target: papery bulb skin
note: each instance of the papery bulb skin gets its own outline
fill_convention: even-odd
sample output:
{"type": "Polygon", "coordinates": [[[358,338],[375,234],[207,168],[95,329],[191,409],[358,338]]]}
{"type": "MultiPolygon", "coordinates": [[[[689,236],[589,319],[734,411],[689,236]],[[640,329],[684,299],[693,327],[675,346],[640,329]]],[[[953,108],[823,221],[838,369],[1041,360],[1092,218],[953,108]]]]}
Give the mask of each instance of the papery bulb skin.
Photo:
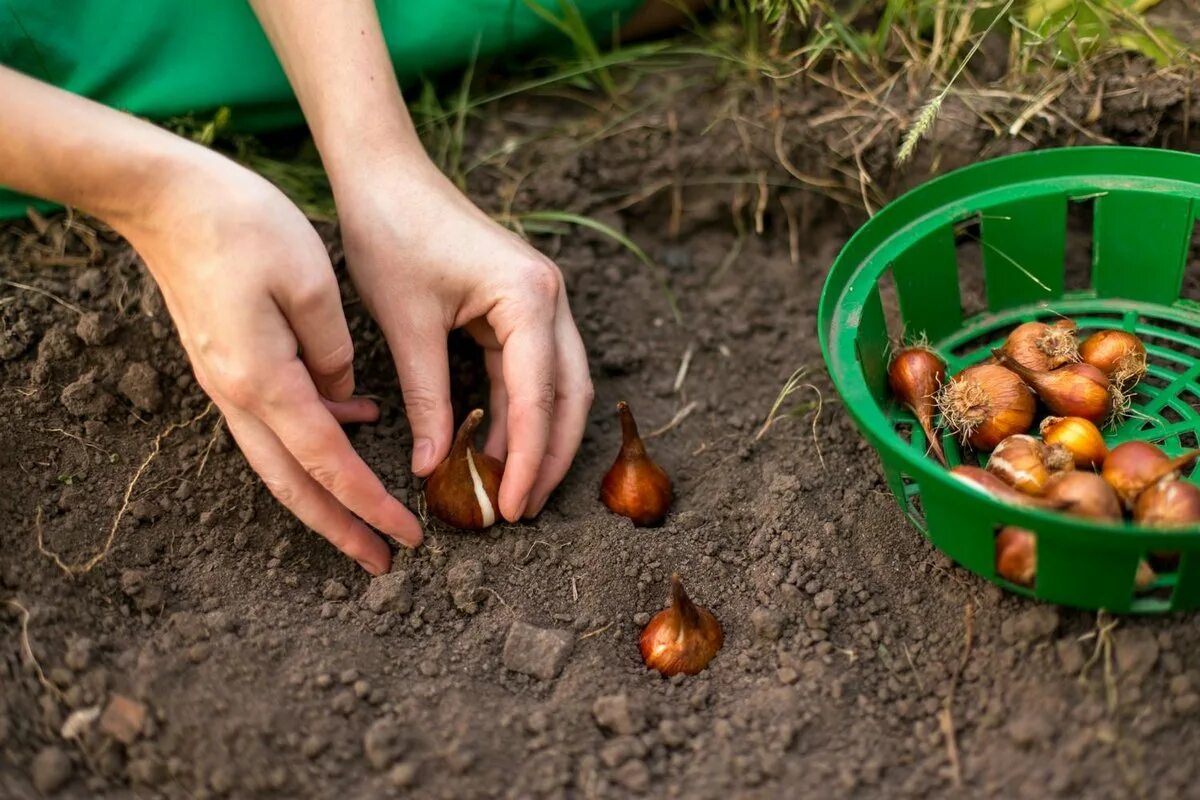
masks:
{"type": "Polygon", "coordinates": [[[1014,329],[1001,349],[1005,355],[1026,368],[1042,371],[1048,371],[1080,359],[1076,334],[1076,323],[1067,319],[1061,319],[1052,323],[1036,322],[1027,322],[1014,329]]]}
{"type": "Polygon", "coordinates": [[[1132,510],[1140,494],[1164,478],[1176,477],[1179,471],[1193,463],[1200,455],[1200,450],[1193,450],[1172,459],[1155,445],[1136,440],[1122,443],[1113,448],[1105,460],[1101,474],[1105,481],[1114,489],[1126,508],[1132,510]]]}
{"type": "Polygon", "coordinates": [[[985,469],[1020,491],[1032,495],[1041,495],[1051,475],[1066,470],[1074,470],[1074,458],[1061,447],[1049,447],[1034,437],[1026,434],[1014,434],[1001,441],[990,455],[985,469]]]}
{"type": "Polygon", "coordinates": [[[1018,375],[1003,366],[984,364],[967,368],[951,379],[938,393],[936,401],[945,423],[964,442],[979,451],[991,450],[1010,435],[1027,432],[1033,421],[1036,405],[1034,396],[1018,375]]]}
{"type": "Polygon", "coordinates": [[[424,493],[428,512],[438,519],[454,527],[469,530],[487,529],[499,519],[498,494],[504,468],[503,462],[474,449],[474,434],[485,413],[477,408],[468,415],[459,428],[447,458],[436,467],[425,483],[424,493]]]}
{"type": "Polygon", "coordinates": [[[1099,469],[1108,455],[1108,448],[1103,435],[1094,423],[1080,417],[1056,417],[1045,417],[1040,426],[1040,432],[1045,443],[1051,446],[1061,446],[1071,453],[1078,469],[1099,469]]]}
{"type": "Polygon", "coordinates": [[[949,474],[979,490],[1000,500],[1017,505],[1021,505],[1053,510],[1061,509],[1061,504],[1019,491],[986,469],[967,465],[959,465],[949,470],[949,474]]]}
{"type": "Polygon", "coordinates": [[[947,466],[941,440],[933,426],[936,395],[946,381],[946,364],[938,355],[927,348],[918,345],[897,350],[889,366],[889,384],[894,397],[914,415],[925,434],[929,449],[942,466],[947,466]]]}
{"type": "Polygon", "coordinates": [[[1200,530],[1200,488],[1192,483],[1181,480],[1163,479],[1144,490],[1138,497],[1134,509],[1134,520],[1137,524],[1149,527],[1172,529],[1193,529],[1200,530]]]}
{"type": "Polygon", "coordinates": [[[1046,500],[1061,504],[1061,510],[1065,513],[1101,521],[1120,521],[1123,517],[1122,506],[1115,492],[1098,474],[1085,471],[1059,473],[1053,476],[1047,481],[1043,495],[1046,500]]]}
{"type": "Polygon", "coordinates": [[[995,545],[997,574],[1010,582],[1027,587],[1033,587],[1036,571],[1036,539],[1034,534],[1028,530],[1008,525],[1000,531],[996,538],[995,545]]]}
{"type": "Polygon", "coordinates": [[[1077,416],[1099,425],[1112,415],[1114,406],[1108,378],[1097,368],[1085,363],[1073,363],[1048,371],[1032,370],[1017,363],[999,351],[995,351],[1003,364],[1017,374],[1038,396],[1053,413],[1060,416],[1077,416]]]}
{"type": "Polygon", "coordinates": [[[648,455],[628,404],[623,401],[617,404],[622,432],[622,445],[614,463],[601,482],[600,499],[612,512],[627,517],[638,527],[659,525],[665,517],[672,499],[672,487],[670,477],[648,455]]]}
{"type": "Polygon", "coordinates": [[[656,614],[645,627],[639,639],[640,650],[645,665],[668,677],[678,674],[695,675],[704,669],[724,644],[722,626],[712,613],[694,603],[686,593],[678,575],[672,575],[671,606],[656,614]]]}
{"type": "Polygon", "coordinates": [[[1129,332],[1118,330],[1100,330],[1089,336],[1080,347],[1080,356],[1083,361],[1096,367],[1106,374],[1113,383],[1127,387],[1134,385],[1144,376],[1147,368],[1147,352],[1145,346],[1137,336],[1129,332]]]}

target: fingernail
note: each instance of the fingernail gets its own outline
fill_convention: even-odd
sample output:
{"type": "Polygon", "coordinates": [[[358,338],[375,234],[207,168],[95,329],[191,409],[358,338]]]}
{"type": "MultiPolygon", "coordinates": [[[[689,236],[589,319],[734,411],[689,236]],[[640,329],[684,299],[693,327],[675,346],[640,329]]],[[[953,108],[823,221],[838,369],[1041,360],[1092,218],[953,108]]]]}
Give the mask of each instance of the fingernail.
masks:
{"type": "Polygon", "coordinates": [[[365,570],[374,576],[382,575],[386,570],[381,566],[372,563],[364,559],[365,560],[357,560],[357,563],[365,570]]]}
{"type": "Polygon", "coordinates": [[[420,438],[415,440],[414,444],[413,459],[413,472],[420,473],[432,466],[431,462],[434,454],[434,446],[432,440],[425,438],[420,438]]]}

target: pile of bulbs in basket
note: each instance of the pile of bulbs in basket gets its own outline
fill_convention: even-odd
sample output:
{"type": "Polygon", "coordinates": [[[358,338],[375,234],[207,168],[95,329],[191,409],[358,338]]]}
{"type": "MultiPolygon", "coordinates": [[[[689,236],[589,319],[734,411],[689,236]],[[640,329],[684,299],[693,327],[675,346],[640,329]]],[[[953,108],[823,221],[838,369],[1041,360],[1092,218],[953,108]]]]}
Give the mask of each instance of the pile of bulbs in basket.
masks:
{"type": "MultiPolygon", "coordinates": [[[[441,521],[461,529],[484,530],[497,522],[498,495],[504,468],[502,461],[475,450],[474,437],[485,412],[476,408],[465,418],[457,433],[448,456],[435,469],[425,483],[424,494],[427,511],[441,521]]],[[[649,620],[638,640],[644,664],[667,676],[702,672],[723,645],[723,629],[713,613],[690,600],[678,575],[671,576],[671,603],[649,620]]],[[[613,512],[630,519],[637,527],[658,525],[665,517],[672,499],[672,482],[664,470],[649,457],[628,403],[617,403],[623,441],[614,463],[601,481],[600,500],[613,512]]]]}
{"type": "MultiPolygon", "coordinates": [[[[932,454],[946,467],[947,461],[934,425],[935,413],[960,442],[978,452],[990,452],[985,468],[963,465],[949,469],[952,475],[1002,500],[1111,523],[1129,518],[1141,526],[1178,529],[1200,526],[1200,487],[1181,479],[1181,472],[1200,456],[1199,449],[1172,458],[1155,445],[1140,441],[1126,441],[1110,449],[1100,429],[1119,422],[1130,410],[1129,394],[1146,373],[1146,347],[1134,334],[1119,330],[1098,330],[1080,343],[1075,322],[1062,318],[1052,323],[1028,322],[1013,329],[1003,347],[993,350],[993,357],[946,380],[946,362],[927,346],[910,346],[897,351],[889,366],[889,384],[898,401],[911,411],[924,432],[932,454]],[[1037,436],[1029,435],[1039,411],[1038,399],[1050,415],[1040,421],[1037,436]]],[[[1034,533],[1012,526],[1001,529],[996,540],[997,574],[1014,583],[1031,586],[1036,572],[1034,533]]],[[[1176,555],[1151,554],[1151,563],[1141,562],[1135,581],[1137,589],[1147,589],[1156,579],[1155,568],[1171,568],[1176,555]]]]}

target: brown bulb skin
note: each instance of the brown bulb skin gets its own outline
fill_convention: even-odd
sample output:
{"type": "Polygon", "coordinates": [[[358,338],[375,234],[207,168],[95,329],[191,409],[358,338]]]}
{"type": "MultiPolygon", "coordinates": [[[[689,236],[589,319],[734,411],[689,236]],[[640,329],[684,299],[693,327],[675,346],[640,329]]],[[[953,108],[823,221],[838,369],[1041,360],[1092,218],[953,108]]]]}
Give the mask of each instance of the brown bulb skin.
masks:
{"type": "Polygon", "coordinates": [[[1187,528],[1200,529],[1200,486],[1181,480],[1162,480],[1142,492],[1137,499],[1134,509],[1134,519],[1136,523],[1149,527],[1183,529],[1187,528]]]}
{"type": "Polygon", "coordinates": [[[695,675],[704,669],[724,644],[722,626],[712,613],[694,603],[687,595],[678,575],[672,575],[672,604],[654,616],[643,630],[639,640],[639,645],[644,664],[668,677],[678,674],[695,675]]]}
{"type": "Polygon", "coordinates": [[[1096,367],[1102,371],[1115,383],[1127,386],[1135,384],[1144,376],[1147,366],[1147,350],[1138,337],[1125,331],[1108,329],[1097,331],[1087,338],[1080,347],[1080,356],[1084,362],[1096,367]]]}
{"type": "Polygon", "coordinates": [[[1076,325],[1072,320],[1060,319],[1053,323],[1029,322],[1020,325],[1012,331],[1002,349],[1004,354],[1019,364],[1030,369],[1045,371],[1079,360],[1078,346],[1076,338],[1076,325]]]}
{"type": "Polygon", "coordinates": [[[1123,514],[1121,504],[1115,492],[1099,475],[1091,472],[1080,471],[1060,473],[1051,477],[1046,484],[1043,497],[1049,501],[1061,504],[1061,510],[1065,513],[1101,521],[1121,521],[1123,514]]]}
{"type": "Polygon", "coordinates": [[[1200,454],[1200,450],[1194,450],[1172,459],[1155,445],[1140,441],[1129,441],[1114,447],[1105,460],[1101,474],[1106,482],[1114,489],[1126,508],[1133,509],[1140,494],[1162,479],[1175,476],[1179,470],[1193,463],[1200,454]]]}
{"type": "Polygon", "coordinates": [[[1061,508],[1062,504],[1021,492],[985,469],[973,466],[960,465],[948,470],[951,475],[1000,500],[1014,504],[1054,510],[1061,508]]]}
{"type": "Polygon", "coordinates": [[[1028,431],[1032,424],[1036,407],[1035,397],[1016,373],[1002,366],[990,364],[982,364],[965,369],[949,381],[937,395],[937,404],[945,422],[963,441],[977,450],[985,451],[994,449],[1007,436],[1028,431]]]}
{"type": "Polygon", "coordinates": [[[1108,419],[1113,410],[1113,397],[1107,376],[1093,365],[1081,363],[1073,363],[1048,371],[1032,370],[1017,363],[998,350],[994,352],[1001,359],[1001,363],[1020,376],[1054,414],[1062,416],[1075,416],[1083,418],[1098,425],[1108,419]]]}
{"type": "Polygon", "coordinates": [[[946,364],[939,356],[927,348],[915,346],[900,349],[893,357],[889,367],[889,385],[894,396],[914,415],[925,434],[929,449],[942,466],[948,466],[940,439],[933,427],[935,396],[945,382],[946,376],[946,364]]]}
{"type": "Polygon", "coordinates": [[[1013,583],[1028,587],[1033,587],[1036,571],[1036,539],[1033,533],[1025,529],[1012,526],[1007,526],[1000,531],[995,540],[996,564],[996,571],[999,576],[1013,583]]]}
{"type": "Polygon", "coordinates": [[[649,457],[628,404],[623,401],[617,404],[622,432],[622,445],[614,463],[602,480],[599,499],[613,512],[630,519],[635,526],[644,527],[659,525],[665,517],[672,498],[672,487],[669,475],[649,457]]]}
{"type": "Polygon", "coordinates": [[[498,494],[504,468],[503,463],[493,457],[474,451],[474,432],[485,414],[477,408],[469,414],[459,428],[448,456],[427,479],[424,490],[427,509],[436,518],[454,527],[469,530],[485,530],[500,519],[498,494]]]}
{"type": "Polygon", "coordinates": [[[1014,434],[1001,441],[990,455],[985,469],[1020,491],[1032,495],[1041,495],[1051,475],[1074,468],[1074,459],[1065,449],[1058,447],[1048,447],[1037,439],[1026,434],[1014,434]]]}

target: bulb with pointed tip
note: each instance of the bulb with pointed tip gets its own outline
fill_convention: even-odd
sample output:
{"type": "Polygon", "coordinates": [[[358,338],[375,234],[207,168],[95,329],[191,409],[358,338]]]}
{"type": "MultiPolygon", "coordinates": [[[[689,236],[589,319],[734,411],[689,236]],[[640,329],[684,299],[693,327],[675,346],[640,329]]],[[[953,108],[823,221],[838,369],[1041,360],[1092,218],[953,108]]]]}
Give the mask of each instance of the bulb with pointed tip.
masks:
{"type": "Polygon", "coordinates": [[[469,413],[459,428],[447,458],[437,466],[427,480],[425,486],[426,503],[429,513],[445,523],[461,529],[480,530],[489,527],[498,520],[498,493],[504,468],[503,462],[474,449],[474,433],[485,413],[480,408],[469,413]]]}
{"type": "Polygon", "coordinates": [[[617,404],[622,432],[622,445],[614,463],[602,480],[600,498],[611,511],[631,519],[636,526],[651,526],[659,524],[665,516],[671,501],[672,489],[670,478],[648,455],[629,406],[623,401],[617,404]]]}
{"type": "Polygon", "coordinates": [[[1173,459],[1155,445],[1145,442],[1133,440],[1118,445],[1111,450],[1103,463],[1101,475],[1117,493],[1127,509],[1133,510],[1140,494],[1164,478],[1176,477],[1179,471],[1191,465],[1200,455],[1200,450],[1188,451],[1173,459]]]}
{"type": "Polygon", "coordinates": [[[694,675],[703,670],[723,645],[723,630],[719,622],[711,612],[695,604],[686,593],[679,577],[676,573],[672,578],[671,605],[654,616],[642,631],[639,643],[644,664],[666,676],[681,674],[694,675]]]}

